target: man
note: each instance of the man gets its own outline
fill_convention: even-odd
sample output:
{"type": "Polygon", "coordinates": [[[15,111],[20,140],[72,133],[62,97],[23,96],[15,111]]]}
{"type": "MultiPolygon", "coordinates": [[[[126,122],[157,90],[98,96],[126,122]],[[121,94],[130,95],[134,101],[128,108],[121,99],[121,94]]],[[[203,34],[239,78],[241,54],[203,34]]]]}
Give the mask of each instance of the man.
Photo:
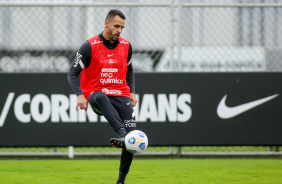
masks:
{"type": "Polygon", "coordinates": [[[126,150],[124,144],[124,136],[130,131],[136,129],[135,118],[133,108],[137,104],[137,99],[135,95],[135,84],[134,73],[131,61],[132,49],[130,42],[119,36],[125,26],[125,16],[120,10],[110,10],[106,18],[105,23],[104,31],[100,34],[89,39],[83,44],[79,50],[72,66],[68,74],[68,80],[70,85],[77,97],[77,101],[76,110],[80,109],[87,110],[89,102],[94,112],[105,117],[119,137],[113,138],[109,141],[116,147],[122,148],[121,161],[120,160],[119,177],[116,184],[123,184],[134,156],[126,150]],[[79,74],[81,74],[80,85],[78,78],[79,74]],[[129,128],[128,122],[131,123],[129,128]],[[134,126],[131,125],[133,121],[134,126]]]}

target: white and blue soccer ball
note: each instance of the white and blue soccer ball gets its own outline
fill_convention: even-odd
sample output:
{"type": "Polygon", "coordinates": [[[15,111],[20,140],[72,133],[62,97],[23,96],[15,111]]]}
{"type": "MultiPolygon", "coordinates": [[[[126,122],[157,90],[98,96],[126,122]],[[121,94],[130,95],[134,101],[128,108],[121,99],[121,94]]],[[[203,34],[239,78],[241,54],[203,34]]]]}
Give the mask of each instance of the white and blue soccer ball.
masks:
{"type": "Polygon", "coordinates": [[[125,140],[125,146],[127,150],[131,153],[135,154],[139,154],[145,151],[148,145],[148,139],[145,133],[139,130],[133,130],[126,135],[125,140]]]}

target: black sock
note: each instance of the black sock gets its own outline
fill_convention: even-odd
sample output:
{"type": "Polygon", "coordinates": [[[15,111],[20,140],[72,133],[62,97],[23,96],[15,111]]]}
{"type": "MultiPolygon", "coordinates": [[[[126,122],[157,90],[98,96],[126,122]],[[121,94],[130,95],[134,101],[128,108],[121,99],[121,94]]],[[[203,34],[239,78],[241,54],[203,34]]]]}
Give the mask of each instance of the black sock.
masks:
{"type": "Polygon", "coordinates": [[[121,183],[122,184],[123,184],[127,175],[128,174],[124,174],[121,172],[119,172],[119,177],[117,181],[117,184],[121,183]]]}
{"type": "Polygon", "coordinates": [[[116,132],[120,138],[121,137],[122,137],[126,135],[126,131],[125,128],[121,128],[117,130],[116,132]]]}

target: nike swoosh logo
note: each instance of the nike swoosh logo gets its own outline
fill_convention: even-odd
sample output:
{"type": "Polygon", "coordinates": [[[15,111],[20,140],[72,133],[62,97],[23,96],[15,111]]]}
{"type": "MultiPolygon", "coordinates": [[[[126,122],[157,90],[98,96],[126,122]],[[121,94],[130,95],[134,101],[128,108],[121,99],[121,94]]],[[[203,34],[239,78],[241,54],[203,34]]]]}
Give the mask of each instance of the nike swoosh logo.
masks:
{"type": "Polygon", "coordinates": [[[108,57],[110,57],[114,55],[114,54],[109,55],[108,53],[108,57]]]}
{"type": "Polygon", "coordinates": [[[250,102],[240,105],[234,107],[230,107],[226,106],[226,101],[227,95],[224,96],[220,102],[217,108],[217,113],[219,117],[223,119],[227,119],[232,118],[238,115],[256,107],[277,97],[280,94],[276,94],[274,95],[260,99],[250,102]]]}

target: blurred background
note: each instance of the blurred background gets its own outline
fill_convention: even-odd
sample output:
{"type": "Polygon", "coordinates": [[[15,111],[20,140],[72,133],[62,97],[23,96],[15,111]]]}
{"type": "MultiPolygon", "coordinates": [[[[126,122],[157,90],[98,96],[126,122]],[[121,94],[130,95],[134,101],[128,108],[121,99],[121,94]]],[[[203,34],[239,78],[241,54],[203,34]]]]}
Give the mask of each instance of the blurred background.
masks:
{"type": "Polygon", "coordinates": [[[131,42],[134,50],[132,61],[136,72],[168,72],[172,71],[199,72],[224,72],[229,71],[233,72],[248,71],[282,71],[282,51],[282,0],[276,0],[176,0],[156,0],[152,1],[146,0],[107,0],[103,1],[91,0],[62,0],[22,1],[0,0],[0,71],[5,72],[67,72],[78,49],[85,40],[103,31],[105,17],[108,11],[113,8],[119,9],[124,12],[127,18],[126,23],[122,36],[131,42]]]}
{"type": "MultiPolygon", "coordinates": [[[[15,72],[68,72],[77,51],[85,40],[102,32],[106,15],[110,9],[120,9],[126,16],[126,25],[121,36],[133,44],[133,53],[132,60],[135,72],[282,72],[282,0],[153,0],[36,0],[24,0],[20,1],[12,0],[0,0],[0,72],[6,73],[15,72]]],[[[185,147],[186,151],[206,151],[235,152],[239,151],[254,152],[278,150],[278,147],[239,147],[213,148],[185,147]]],[[[32,152],[56,152],[60,149],[66,152],[67,148],[33,148],[32,152]]],[[[151,150],[153,151],[175,153],[181,151],[181,148],[162,148],[151,150]]],[[[96,152],[98,148],[79,148],[84,152],[96,152]]],[[[13,152],[14,148],[0,148],[0,153],[13,152]]]]}

